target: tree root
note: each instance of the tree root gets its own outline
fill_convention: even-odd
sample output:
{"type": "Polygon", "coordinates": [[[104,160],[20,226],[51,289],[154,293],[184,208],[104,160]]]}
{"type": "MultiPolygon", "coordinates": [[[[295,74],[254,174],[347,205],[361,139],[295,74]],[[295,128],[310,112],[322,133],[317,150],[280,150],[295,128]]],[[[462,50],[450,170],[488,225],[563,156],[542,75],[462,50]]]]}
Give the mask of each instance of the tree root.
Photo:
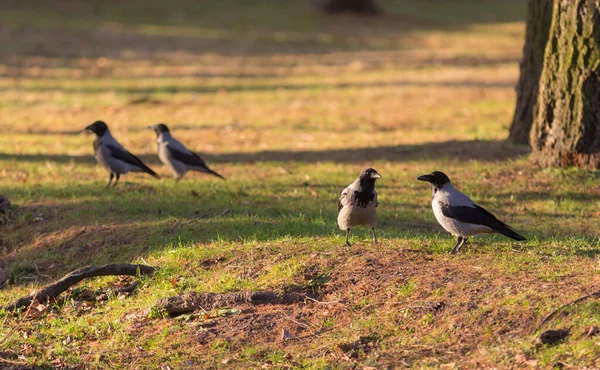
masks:
{"type": "Polygon", "coordinates": [[[542,321],[537,327],[534,331],[534,333],[540,330],[543,325],[548,322],[561,311],[565,308],[569,306],[574,305],[581,302],[591,298],[595,298],[600,297],[600,291],[596,291],[584,296],[583,296],[560,307],[553,311],[542,320],[542,321]]]}
{"type": "Polygon", "coordinates": [[[35,300],[39,302],[45,302],[58,296],[72,286],[87,278],[93,277],[115,275],[125,275],[136,276],[142,274],[150,275],[156,270],[152,266],[133,264],[110,264],[101,266],[88,266],[73,271],[57,281],[44,287],[40,290],[29,295],[18,299],[4,307],[5,310],[10,312],[24,307],[28,307],[35,300]]]}
{"type": "Polygon", "coordinates": [[[243,292],[220,293],[204,293],[190,292],[175,296],[162,299],[156,303],[155,308],[167,313],[169,316],[174,317],[184,314],[190,313],[198,309],[209,310],[221,307],[227,307],[247,303],[255,305],[268,304],[290,304],[300,302],[310,298],[304,293],[293,292],[285,293],[280,295],[271,291],[241,291],[243,292]]]}

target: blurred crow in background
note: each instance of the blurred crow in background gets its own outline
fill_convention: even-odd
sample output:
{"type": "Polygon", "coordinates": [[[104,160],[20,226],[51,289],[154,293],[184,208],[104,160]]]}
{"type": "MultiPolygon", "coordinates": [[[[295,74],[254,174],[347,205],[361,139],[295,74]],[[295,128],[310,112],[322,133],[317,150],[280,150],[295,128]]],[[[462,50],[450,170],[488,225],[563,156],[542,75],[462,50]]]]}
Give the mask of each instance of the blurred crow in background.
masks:
{"type": "Polygon", "coordinates": [[[97,121],[86,127],[84,131],[90,131],[97,134],[93,144],[95,157],[98,162],[109,171],[110,175],[109,181],[106,185],[107,189],[116,175],[116,180],[113,187],[117,185],[120,175],[130,172],[144,172],[149,174],[156,178],[160,178],[157,174],[147,166],[137,157],[126,150],[112,136],[106,124],[102,121],[97,121]]]}
{"type": "Polygon", "coordinates": [[[211,174],[224,180],[226,179],[216,172],[210,169],[198,155],[188,149],[171,135],[169,128],[164,124],[160,123],[147,128],[153,129],[157,135],[158,149],[158,155],[161,161],[172,171],[175,178],[178,182],[188,171],[196,171],[211,174]]]}

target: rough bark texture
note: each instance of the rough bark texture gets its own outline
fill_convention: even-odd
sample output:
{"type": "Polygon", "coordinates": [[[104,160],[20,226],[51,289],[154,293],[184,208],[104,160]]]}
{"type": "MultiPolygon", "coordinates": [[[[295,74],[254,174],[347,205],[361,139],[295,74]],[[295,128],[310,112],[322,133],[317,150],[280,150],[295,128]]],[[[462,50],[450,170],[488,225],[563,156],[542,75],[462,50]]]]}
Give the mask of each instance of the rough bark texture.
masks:
{"type": "Polygon", "coordinates": [[[274,292],[268,291],[241,291],[243,292],[221,293],[202,293],[192,292],[186,293],[176,296],[165,298],[158,301],[155,306],[158,310],[163,310],[171,317],[193,312],[199,309],[208,310],[221,307],[225,307],[248,303],[256,305],[261,304],[290,304],[305,300],[307,295],[303,293],[291,292],[280,295],[274,292]]]}
{"type": "Polygon", "coordinates": [[[555,0],[549,41],[546,50],[533,126],[530,137],[533,150],[533,158],[542,166],[576,166],[589,169],[600,168],[600,79],[599,75],[600,53],[600,4],[595,0],[555,0]]]}
{"type": "Polygon", "coordinates": [[[87,278],[92,277],[112,275],[126,275],[135,276],[139,274],[152,274],[156,268],[146,265],[124,264],[111,264],[100,266],[89,266],[78,269],[66,275],[58,281],[46,286],[40,290],[25,297],[20,298],[4,307],[5,311],[12,311],[23,307],[27,307],[35,300],[39,302],[45,302],[50,299],[55,298],[70,287],[87,278]]]}
{"type": "Polygon", "coordinates": [[[347,12],[359,14],[365,14],[372,15],[381,13],[381,9],[378,5],[376,0],[325,0],[322,4],[323,10],[328,13],[340,13],[347,12]]]}
{"type": "Polygon", "coordinates": [[[534,114],[534,108],[537,100],[539,83],[543,67],[544,55],[549,35],[552,18],[553,0],[528,0],[525,42],[523,50],[523,56],[520,65],[520,77],[516,89],[517,97],[516,106],[513,119],[510,130],[509,140],[515,143],[524,144],[529,144],[529,140],[534,114]]]}

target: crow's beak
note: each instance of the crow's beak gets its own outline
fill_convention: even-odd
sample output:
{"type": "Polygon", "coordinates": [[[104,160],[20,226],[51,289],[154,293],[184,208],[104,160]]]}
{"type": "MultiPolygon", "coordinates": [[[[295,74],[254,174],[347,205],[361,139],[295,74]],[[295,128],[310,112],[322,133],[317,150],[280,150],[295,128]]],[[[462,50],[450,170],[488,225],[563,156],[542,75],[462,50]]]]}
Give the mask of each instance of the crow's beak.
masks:
{"type": "Polygon", "coordinates": [[[87,126],[81,133],[82,134],[89,132],[93,132],[93,126],[91,125],[87,126]]]}
{"type": "Polygon", "coordinates": [[[150,125],[145,128],[149,129],[154,130],[156,129],[156,125],[150,125]]]}
{"type": "Polygon", "coordinates": [[[371,178],[374,179],[378,179],[382,177],[381,175],[377,173],[373,173],[372,175],[371,173],[371,178]]]}
{"type": "Polygon", "coordinates": [[[433,176],[429,174],[425,175],[423,175],[418,177],[417,180],[429,182],[432,182],[433,178],[433,176]]]}

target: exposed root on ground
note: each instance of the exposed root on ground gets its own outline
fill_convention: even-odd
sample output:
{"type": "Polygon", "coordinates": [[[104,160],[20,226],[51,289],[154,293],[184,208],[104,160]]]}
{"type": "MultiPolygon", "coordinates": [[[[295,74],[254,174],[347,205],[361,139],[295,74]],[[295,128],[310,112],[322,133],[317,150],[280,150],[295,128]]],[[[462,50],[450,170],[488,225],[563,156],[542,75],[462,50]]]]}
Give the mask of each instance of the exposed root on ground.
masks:
{"type": "Polygon", "coordinates": [[[565,308],[569,306],[574,305],[591,298],[596,298],[600,297],[600,291],[595,291],[570,302],[561,306],[555,310],[553,311],[543,319],[541,323],[538,325],[534,331],[535,332],[539,331],[544,324],[548,322],[561,311],[565,308]]]}
{"type": "Polygon", "coordinates": [[[87,278],[93,277],[115,275],[125,275],[136,276],[142,274],[150,275],[156,270],[152,266],[133,264],[109,264],[101,266],[89,266],[78,269],[66,275],[59,280],[46,286],[40,290],[29,295],[18,299],[3,308],[7,311],[13,311],[24,307],[28,307],[33,301],[44,302],[57,297],[72,286],[87,278]]]}
{"type": "Polygon", "coordinates": [[[189,292],[176,296],[160,299],[154,307],[173,317],[192,312],[201,309],[206,311],[214,308],[225,307],[247,303],[255,305],[274,304],[291,304],[314,298],[310,297],[306,293],[292,292],[280,294],[270,291],[244,291],[240,292],[220,293],[205,293],[189,292]]]}

